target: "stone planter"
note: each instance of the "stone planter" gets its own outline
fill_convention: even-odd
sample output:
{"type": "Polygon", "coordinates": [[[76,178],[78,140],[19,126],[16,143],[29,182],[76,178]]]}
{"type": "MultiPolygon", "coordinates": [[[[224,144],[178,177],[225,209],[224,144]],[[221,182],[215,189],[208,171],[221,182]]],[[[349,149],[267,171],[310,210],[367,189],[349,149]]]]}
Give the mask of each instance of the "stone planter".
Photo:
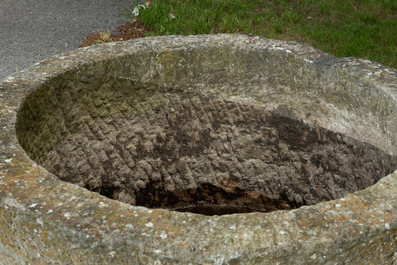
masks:
{"type": "Polygon", "coordinates": [[[353,58],[336,58],[303,44],[243,35],[205,35],[148,38],[89,47],[52,57],[0,83],[0,144],[0,264],[313,264],[391,264],[397,260],[396,238],[397,234],[397,175],[393,173],[397,168],[397,110],[396,105],[397,71],[374,62],[353,58]]]}

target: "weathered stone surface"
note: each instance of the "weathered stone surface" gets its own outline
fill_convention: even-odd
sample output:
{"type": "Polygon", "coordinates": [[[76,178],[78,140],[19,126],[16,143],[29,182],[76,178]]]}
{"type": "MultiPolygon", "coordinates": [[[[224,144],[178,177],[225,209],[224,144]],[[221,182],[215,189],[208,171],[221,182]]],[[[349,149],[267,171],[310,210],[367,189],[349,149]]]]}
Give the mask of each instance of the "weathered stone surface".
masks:
{"type": "MultiPolygon", "coordinates": [[[[179,264],[380,264],[397,263],[397,174],[390,174],[395,168],[397,118],[396,111],[397,71],[373,62],[352,58],[338,59],[300,43],[237,35],[175,36],[142,39],[129,42],[107,44],[78,50],[50,58],[0,83],[0,263],[9,264],[179,264]],[[151,192],[142,192],[155,177],[165,179],[163,189],[175,193],[179,186],[194,190],[210,180],[217,192],[229,192],[242,187],[252,193],[270,192],[265,196],[276,200],[283,188],[288,203],[296,203],[272,212],[208,216],[134,206],[88,191],[85,187],[128,203],[139,204],[135,199],[151,192]],[[283,169],[285,173],[269,179],[273,159],[277,170],[283,169]],[[301,188],[286,176],[305,179],[301,188]],[[270,181],[265,187],[258,182],[261,174],[270,181]],[[61,181],[53,172],[76,185],[61,181]],[[317,181],[313,174],[317,169],[321,174],[317,181]],[[102,183],[117,183],[110,188],[102,183]],[[279,191],[272,181],[279,181],[279,191]]],[[[157,206],[173,208],[160,198],[157,206]]]]}
{"type": "Polygon", "coordinates": [[[397,158],[386,154],[373,146],[295,119],[285,106],[281,106],[274,111],[263,111],[262,105],[250,103],[239,104],[232,101],[220,101],[192,99],[179,103],[174,103],[154,113],[147,113],[134,116],[118,113],[90,123],[65,140],[61,141],[38,162],[61,179],[126,203],[154,208],[179,209],[188,209],[218,205],[264,211],[290,209],[343,197],[350,193],[369,187],[397,168],[397,158]]]}

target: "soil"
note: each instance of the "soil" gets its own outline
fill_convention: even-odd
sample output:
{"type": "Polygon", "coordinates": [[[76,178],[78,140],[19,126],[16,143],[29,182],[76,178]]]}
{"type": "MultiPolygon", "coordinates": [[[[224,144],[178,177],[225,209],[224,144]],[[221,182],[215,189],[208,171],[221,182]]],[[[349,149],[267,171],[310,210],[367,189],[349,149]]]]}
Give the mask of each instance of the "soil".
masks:
{"type": "Polygon", "coordinates": [[[118,26],[116,30],[111,33],[104,32],[95,34],[90,34],[79,48],[90,46],[97,44],[110,42],[121,41],[125,41],[133,39],[141,38],[145,37],[147,32],[149,31],[141,20],[135,20],[124,23],[126,24],[118,26]]]}
{"type": "Polygon", "coordinates": [[[397,158],[389,155],[371,145],[299,120],[284,106],[270,112],[260,106],[230,101],[200,99],[179,102],[151,113],[140,115],[116,114],[93,122],[67,140],[60,142],[54,150],[50,152],[41,164],[61,179],[81,186],[110,198],[135,205],[212,215],[257,211],[287,210],[343,197],[348,194],[371,186],[397,168],[397,158]]]}

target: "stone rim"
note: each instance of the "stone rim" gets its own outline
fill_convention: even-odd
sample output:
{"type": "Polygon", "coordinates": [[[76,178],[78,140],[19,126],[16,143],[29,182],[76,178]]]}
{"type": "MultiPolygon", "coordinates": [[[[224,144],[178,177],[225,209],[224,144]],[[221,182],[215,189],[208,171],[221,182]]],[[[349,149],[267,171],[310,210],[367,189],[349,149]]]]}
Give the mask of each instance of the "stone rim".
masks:
{"type": "MultiPolygon", "coordinates": [[[[191,255],[193,261],[200,263],[226,264],[245,260],[249,263],[278,260],[282,263],[293,260],[303,263],[308,260],[314,264],[331,260],[343,260],[347,262],[360,258],[358,252],[352,252],[352,246],[359,245],[356,249],[372,247],[370,241],[387,234],[391,238],[396,235],[397,223],[397,174],[386,176],[373,186],[340,199],[294,210],[213,217],[200,216],[187,213],[176,213],[165,210],[134,207],[114,201],[71,184],[62,182],[32,161],[18,143],[15,131],[16,112],[26,95],[46,81],[81,64],[98,62],[116,56],[112,47],[118,46],[127,54],[135,48],[139,50],[160,41],[168,43],[164,49],[173,49],[175,40],[186,43],[192,42],[243,43],[250,37],[234,35],[201,36],[179,37],[174,36],[142,39],[125,43],[115,43],[81,49],[50,58],[20,73],[6,79],[0,84],[1,104],[0,128],[4,130],[1,135],[0,186],[0,224],[11,232],[14,228],[4,221],[10,219],[9,215],[20,215],[21,220],[14,220],[14,225],[27,232],[34,230],[30,242],[39,246],[48,244],[46,250],[18,250],[16,245],[7,247],[0,240],[0,261],[3,250],[11,251],[14,257],[29,257],[24,252],[37,254],[51,261],[51,251],[56,251],[56,240],[70,240],[66,251],[74,256],[78,251],[71,246],[77,245],[93,255],[85,261],[93,260],[116,261],[122,264],[136,260],[144,263],[158,261],[165,262],[183,262],[186,255],[191,255]],[[316,238],[324,239],[316,245],[312,245],[316,238]],[[353,219],[346,227],[338,225],[353,219]],[[297,250],[302,252],[300,256],[296,256],[297,250]],[[28,221],[34,222],[28,227],[28,221]]],[[[330,61],[347,72],[361,78],[369,77],[368,81],[382,90],[396,100],[395,86],[397,79],[395,75],[386,74],[394,71],[375,63],[356,59],[338,59],[311,48],[309,54],[302,51],[307,49],[307,45],[270,40],[263,38],[254,37],[256,42],[262,42],[284,53],[291,53],[306,60],[314,60],[321,57],[325,61],[330,61]],[[372,63],[377,66],[375,74],[367,75],[373,72],[372,63]],[[355,62],[360,68],[351,67],[355,62]]],[[[385,256],[393,248],[386,246],[384,250],[385,256]]],[[[27,237],[21,231],[17,238],[27,237]]],[[[58,252],[55,257],[63,256],[58,252]]]]}

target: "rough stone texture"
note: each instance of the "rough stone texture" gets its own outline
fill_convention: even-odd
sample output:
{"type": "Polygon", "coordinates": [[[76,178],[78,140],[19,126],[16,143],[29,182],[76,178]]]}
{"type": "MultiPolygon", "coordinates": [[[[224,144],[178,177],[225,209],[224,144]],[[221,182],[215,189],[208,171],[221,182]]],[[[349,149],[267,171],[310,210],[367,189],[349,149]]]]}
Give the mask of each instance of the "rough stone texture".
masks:
{"type": "Polygon", "coordinates": [[[40,161],[45,168],[62,179],[101,194],[130,204],[154,208],[183,209],[192,207],[227,206],[237,206],[265,211],[293,208],[339,198],[370,186],[397,168],[397,158],[391,157],[372,146],[357,141],[349,137],[297,121],[284,105],[270,113],[264,112],[260,106],[223,101],[205,101],[193,99],[182,103],[176,103],[155,113],[135,116],[116,114],[94,121],[66,140],[61,142],[40,161]]]}
{"type": "MultiPolygon", "coordinates": [[[[187,264],[397,264],[397,174],[388,174],[395,169],[397,71],[373,62],[352,58],[338,59],[300,43],[237,35],[179,36],[153,38],[89,47],[53,57],[6,80],[0,84],[0,248],[0,263],[9,264],[187,264]],[[169,175],[172,180],[179,180],[177,164],[188,163],[180,157],[193,158],[204,163],[213,158],[209,173],[204,175],[206,166],[198,166],[197,175],[188,174],[180,178],[187,189],[197,189],[200,176],[213,174],[212,183],[217,192],[234,189],[240,185],[252,192],[262,188],[249,178],[239,184],[221,174],[235,172],[240,162],[242,171],[256,176],[267,168],[266,159],[276,159],[278,169],[295,170],[291,175],[313,180],[300,189],[292,186],[289,180],[272,177],[290,190],[297,190],[288,201],[316,204],[295,209],[216,216],[208,216],[135,206],[111,199],[78,186],[85,186],[109,196],[104,184],[82,177],[90,172],[67,156],[75,152],[78,158],[93,150],[97,156],[88,156],[92,164],[103,162],[118,170],[135,180],[128,183],[135,192],[145,187],[145,178],[169,175]],[[323,176],[332,176],[335,188],[323,187],[315,198],[316,178],[312,179],[314,169],[323,171],[323,176]],[[51,171],[67,172],[76,185],[62,181],[37,163],[42,163],[51,171]],[[266,149],[260,149],[261,144],[274,144],[274,154],[266,157],[266,149]],[[253,170],[243,163],[251,154],[253,170]],[[69,163],[59,162],[60,154],[66,154],[69,163]],[[140,169],[142,174],[127,174],[130,169],[140,169]],[[168,141],[156,141],[155,132],[168,141]],[[176,166],[161,174],[161,167],[176,166]],[[122,153],[129,150],[129,157],[124,161],[122,153]],[[154,165],[159,158],[161,162],[158,171],[154,165]],[[112,156],[101,156],[107,149],[112,156]],[[184,119],[190,121],[190,127],[185,127],[184,119]],[[291,162],[297,162],[297,168],[290,167],[291,162]],[[317,162],[315,167],[305,166],[309,163],[317,162]],[[168,152],[176,146],[178,152],[168,152]],[[322,154],[322,159],[313,155],[322,154]],[[339,175],[339,184],[334,175],[339,175]]],[[[134,197],[112,188],[112,196],[123,194],[124,201],[133,203],[134,197]]],[[[170,190],[181,184],[169,181],[165,189],[170,190]]],[[[270,184],[272,194],[283,192],[270,184]]],[[[294,208],[300,205],[290,205],[282,209],[294,208]]],[[[112,171],[113,177],[123,179],[112,171]]]]}

